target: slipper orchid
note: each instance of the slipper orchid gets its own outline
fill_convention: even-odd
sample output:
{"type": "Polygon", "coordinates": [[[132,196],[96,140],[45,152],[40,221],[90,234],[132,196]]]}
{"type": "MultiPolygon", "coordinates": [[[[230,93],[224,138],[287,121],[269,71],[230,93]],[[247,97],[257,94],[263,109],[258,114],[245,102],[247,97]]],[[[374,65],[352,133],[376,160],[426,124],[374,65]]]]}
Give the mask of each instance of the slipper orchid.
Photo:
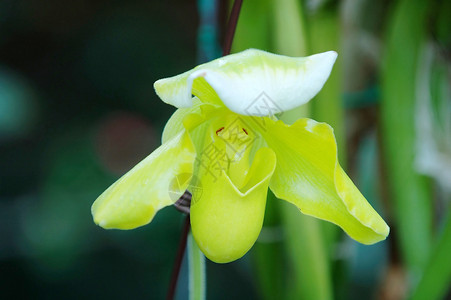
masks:
{"type": "Polygon", "coordinates": [[[179,108],[167,122],[162,138],[162,145],[105,191],[92,206],[94,221],[103,228],[132,229],[149,223],[159,209],[173,204],[187,189],[193,193],[190,211],[193,235],[200,248],[210,260],[220,263],[230,262],[243,256],[254,244],[262,228],[268,186],[278,198],[292,203],[304,213],[334,223],[339,226],[352,238],[364,244],[372,244],[385,239],[389,232],[389,227],[365,199],[338,163],[336,143],[332,128],[327,124],[308,119],[300,119],[288,126],[276,118],[277,114],[308,102],[322,87],[328,78],[337,55],[332,51],[301,58],[293,58],[251,49],[240,53],[220,58],[173,77],[158,80],[154,85],[157,94],[165,102],[179,108]]]}

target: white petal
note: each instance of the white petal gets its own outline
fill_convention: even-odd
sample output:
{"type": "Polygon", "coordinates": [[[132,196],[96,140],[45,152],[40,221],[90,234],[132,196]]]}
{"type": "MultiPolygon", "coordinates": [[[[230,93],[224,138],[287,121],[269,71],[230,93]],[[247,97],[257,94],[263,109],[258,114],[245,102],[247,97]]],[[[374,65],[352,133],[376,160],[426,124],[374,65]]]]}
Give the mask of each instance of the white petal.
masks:
{"type": "Polygon", "coordinates": [[[230,110],[243,115],[266,116],[292,109],[306,103],[319,92],[329,76],[337,55],[334,51],[325,52],[307,57],[296,58],[278,55],[255,49],[250,49],[239,53],[220,58],[202,65],[182,74],[172,77],[159,80],[154,84],[156,92],[164,102],[179,107],[188,107],[192,105],[191,94],[196,95],[203,102],[217,103],[217,96],[230,110]]]}

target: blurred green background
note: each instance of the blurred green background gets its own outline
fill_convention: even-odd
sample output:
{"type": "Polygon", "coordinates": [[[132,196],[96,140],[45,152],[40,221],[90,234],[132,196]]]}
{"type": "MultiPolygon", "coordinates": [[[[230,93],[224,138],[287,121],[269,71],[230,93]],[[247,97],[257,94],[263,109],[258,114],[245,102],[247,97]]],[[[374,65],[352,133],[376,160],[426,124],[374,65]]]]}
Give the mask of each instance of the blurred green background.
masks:
{"type": "MultiPolygon", "coordinates": [[[[159,145],[162,128],[174,109],[159,100],[152,89],[154,80],[183,72],[202,62],[218,56],[230,4],[226,1],[149,1],[1,0],[0,10],[0,299],[161,299],[165,297],[184,217],[172,207],[161,210],[150,225],[131,231],[107,231],[95,226],[91,219],[90,205],[102,191],[159,145]]],[[[301,56],[329,50],[338,51],[339,58],[330,79],[323,90],[308,106],[283,114],[286,121],[305,116],[330,123],[335,129],[342,164],[361,191],[392,228],[387,241],[371,246],[363,246],[350,239],[334,226],[302,215],[295,209],[270,196],[264,227],[257,243],[243,259],[227,265],[207,263],[207,299],[445,299],[450,297],[451,257],[451,1],[365,0],[327,1],[315,0],[245,0],[237,29],[233,52],[252,47],[286,55],[301,56]]],[[[187,272],[184,264],[177,294],[177,299],[187,299],[187,272]]]]}

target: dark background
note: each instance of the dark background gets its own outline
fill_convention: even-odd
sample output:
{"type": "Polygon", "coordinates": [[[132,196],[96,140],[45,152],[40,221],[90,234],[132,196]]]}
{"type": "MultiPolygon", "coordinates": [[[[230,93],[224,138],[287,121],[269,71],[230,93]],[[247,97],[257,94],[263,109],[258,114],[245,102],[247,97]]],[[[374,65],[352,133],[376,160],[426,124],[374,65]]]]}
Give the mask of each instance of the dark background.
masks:
{"type": "MultiPolygon", "coordinates": [[[[193,67],[196,62],[197,10],[195,1],[143,1],[1,0],[0,8],[0,298],[86,299],[161,299],[165,296],[182,226],[182,215],[170,206],[160,212],[150,226],[130,231],[107,231],[95,226],[91,219],[90,206],[97,196],[117,178],[158,146],[162,129],[174,108],[161,102],[154,93],[153,82],[160,78],[174,75],[193,67]]],[[[208,264],[208,291],[217,299],[252,296],[253,286],[247,259],[231,265],[208,264]]]]}

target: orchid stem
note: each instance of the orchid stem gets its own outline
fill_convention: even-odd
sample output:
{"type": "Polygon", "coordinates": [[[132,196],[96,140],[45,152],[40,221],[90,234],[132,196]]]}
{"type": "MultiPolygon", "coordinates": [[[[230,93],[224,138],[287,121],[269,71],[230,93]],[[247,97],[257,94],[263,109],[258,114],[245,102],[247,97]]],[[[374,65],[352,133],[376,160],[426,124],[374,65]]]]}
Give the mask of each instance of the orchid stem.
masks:
{"type": "Polygon", "coordinates": [[[190,230],[190,218],[189,213],[185,219],[184,227],[182,232],[176,257],[172,273],[169,287],[166,299],[170,300],[174,299],[175,292],[183,258],[186,247],[187,240],[188,234],[190,230]]]}
{"type": "Polygon", "coordinates": [[[193,237],[191,232],[188,237],[188,258],[189,280],[189,300],[201,300],[205,299],[206,293],[206,282],[205,257],[199,248],[196,242],[193,237]]]}
{"type": "Polygon", "coordinates": [[[243,0],[236,0],[233,5],[228,24],[226,33],[224,46],[223,51],[223,56],[230,54],[233,40],[235,33],[242,4],[243,0]]]}
{"type": "MultiPolygon", "coordinates": [[[[190,215],[188,214],[186,218],[180,241],[172,273],[169,287],[166,299],[170,300],[174,299],[178,279],[187,243],[188,236],[190,229],[190,215]]],[[[200,290],[192,291],[194,296],[197,291],[201,297],[205,297],[205,259],[201,253],[194,239],[191,237],[190,242],[191,254],[192,258],[191,262],[193,263],[197,262],[196,269],[191,271],[195,275],[197,274],[197,278],[192,279],[197,281],[193,283],[193,288],[200,290]]],[[[230,54],[232,44],[235,33],[240,12],[243,0],[236,0],[233,5],[228,24],[223,52],[223,56],[230,54]]],[[[202,298],[194,297],[197,299],[204,299],[202,298]]]]}

